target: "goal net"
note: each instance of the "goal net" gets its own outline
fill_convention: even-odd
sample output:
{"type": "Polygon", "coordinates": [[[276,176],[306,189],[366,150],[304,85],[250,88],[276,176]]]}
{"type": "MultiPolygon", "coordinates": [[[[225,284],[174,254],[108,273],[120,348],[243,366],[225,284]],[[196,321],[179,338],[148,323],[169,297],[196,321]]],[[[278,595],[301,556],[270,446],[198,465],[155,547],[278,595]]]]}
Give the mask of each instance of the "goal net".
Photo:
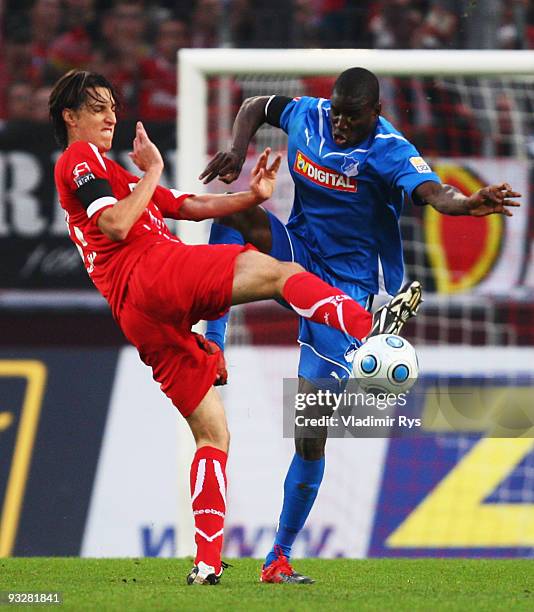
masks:
{"type": "MultiPolygon", "coordinates": [[[[534,397],[534,219],[531,202],[534,173],[534,55],[530,52],[456,51],[298,50],[181,50],[179,66],[178,183],[183,190],[199,191],[196,179],[212,154],[229,146],[232,122],[243,99],[258,95],[272,95],[329,97],[336,74],[351,66],[363,66],[375,72],[380,79],[382,112],[417,148],[443,180],[469,195],[484,185],[506,181],[523,194],[521,206],[510,219],[499,216],[476,218],[442,216],[429,207],[406,206],[401,221],[407,279],[422,281],[426,298],[417,318],[406,326],[406,334],[419,350],[423,374],[430,378],[429,388],[470,389],[472,410],[487,409],[502,426],[502,414],[515,416],[499,432],[514,430],[519,415],[526,415],[534,397]]],[[[534,546],[534,511],[531,506],[534,481],[534,453],[529,429],[523,421],[523,441],[486,438],[479,425],[427,420],[423,438],[385,442],[374,490],[357,491],[368,507],[367,539],[348,551],[352,555],[461,554],[524,554],[534,546]]],[[[296,318],[273,302],[233,308],[227,345],[237,381],[271,376],[270,385],[279,385],[277,378],[296,376],[296,318]],[[283,346],[293,347],[292,370],[268,365],[271,354],[278,361],[283,346]],[[254,373],[250,356],[261,352],[261,371],[254,373]]],[[[248,172],[256,156],[266,145],[284,152],[287,140],[283,131],[263,125],[252,142],[242,175],[231,190],[246,188],[248,172]]],[[[285,222],[292,206],[293,186],[286,164],[282,166],[274,198],[266,206],[285,222]]],[[[360,461],[356,444],[333,447],[334,461],[360,461]]],[[[183,238],[190,242],[206,241],[209,224],[187,225],[183,238]]],[[[228,398],[244,405],[237,390],[226,392],[228,398]]],[[[208,189],[223,192],[229,187],[213,182],[208,189]]],[[[428,416],[432,403],[427,397],[421,409],[428,416]]],[[[280,488],[284,472],[281,467],[276,487],[280,488]]],[[[468,409],[455,404],[455,414],[468,409]]],[[[335,554],[334,548],[318,554],[335,554]]]]}
{"type": "MultiPolygon", "coordinates": [[[[480,219],[443,217],[430,208],[406,207],[402,219],[406,275],[423,281],[427,300],[423,310],[410,327],[410,334],[419,344],[531,345],[534,341],[531,319],[534,288],[534,259],[531,254],[532,226],[529,208],[529,192],[534,151],[534,72],[530,53],[405,51],[310,51],[188,50],[180,53],[180,72],[179,145],[178,172],[180,185],[199,191],[197,177],[209,155],[229,145],[232,122],[243,99],[255,95],[307,95],[329,97],[336,73],[351,65],[367,66],[380,76],[383,113],[426,157],[444,181],[470,194],[484,184],[506,180],[523,194],[523,206],[510,221],[497,216],[480,219]]],[[[283,131],[263,125],[250,146],[248,163],[232,189],[246,186],[250,166],[257,153],[267,146],[283,151],[287,144],[283,131]]],[[[292,183],[286,165],[282,167],[275,196],[267,206],[284,221],[292,205],[292,183]]],[[[186,240],[203,241],[207,234],[206,225],[187,228],[186,240]]],[[[228,187],[214,181],[208,188],[223,191],[228,187]]],[[[234,325],[231,333],[239,338],[247,334],[234,325]]],[[[254,315],[258,307],[243,307],[254,315]]],[[[276,342],[276,336],[269,334],[270,341],[276,342]]]]}

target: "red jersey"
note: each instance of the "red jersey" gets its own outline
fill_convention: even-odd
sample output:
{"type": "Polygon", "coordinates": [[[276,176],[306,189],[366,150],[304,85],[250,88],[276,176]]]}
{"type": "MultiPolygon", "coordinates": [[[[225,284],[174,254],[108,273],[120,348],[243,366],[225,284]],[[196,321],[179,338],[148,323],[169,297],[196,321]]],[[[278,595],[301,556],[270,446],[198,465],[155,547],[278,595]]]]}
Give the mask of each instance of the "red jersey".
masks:
{"type": "Polygon", "coordinates": [[[111,306],[113,314],[117,316],[123,301],[131,272],[140,257],[152,245],[163,242],[182,242],[170,232],[163,217],[178,218],[178,212],[185,199],[191,195],[158,186],[145,210],[130,230],[126,239],[122,241],[111,241],[98,227],[97,220],[102,211],[128,196],[140,179],[100,153],[94,144],[78,141],[70,145],[59,158],[55,167],[55,181],[61,205],[64,210],[70,236],[78,249],[92,281],[111,306]]]}

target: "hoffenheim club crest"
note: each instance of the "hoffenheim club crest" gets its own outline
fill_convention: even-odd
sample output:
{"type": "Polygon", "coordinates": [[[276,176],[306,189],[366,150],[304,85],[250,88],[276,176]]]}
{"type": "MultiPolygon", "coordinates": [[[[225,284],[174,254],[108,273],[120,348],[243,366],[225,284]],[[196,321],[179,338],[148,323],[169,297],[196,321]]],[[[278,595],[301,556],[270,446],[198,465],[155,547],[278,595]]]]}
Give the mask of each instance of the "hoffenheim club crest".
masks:
{"type": "Polygon", "coordinates": [[[344,175],[348,177],[353,177],[358,175],[359,169],[359,161],[349,156],[344,159],[341,170],[344,175]]]}

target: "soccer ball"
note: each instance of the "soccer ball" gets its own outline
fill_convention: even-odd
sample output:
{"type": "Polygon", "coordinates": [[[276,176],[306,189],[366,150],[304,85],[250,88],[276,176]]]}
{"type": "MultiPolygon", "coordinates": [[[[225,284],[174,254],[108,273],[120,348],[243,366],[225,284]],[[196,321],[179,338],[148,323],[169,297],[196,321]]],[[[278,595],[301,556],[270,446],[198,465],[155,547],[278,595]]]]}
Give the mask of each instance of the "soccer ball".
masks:
{"type": "Polygon", "coordinates": [[[368,339],[356,352],[353,364],[353,373],[363,391],[374,394],[385,393],[397,395],[408,391],[417,380],[419,369],[417,356],[414,347],[405,339],[399,336],[391,334],[379,334],[368,339]]]}

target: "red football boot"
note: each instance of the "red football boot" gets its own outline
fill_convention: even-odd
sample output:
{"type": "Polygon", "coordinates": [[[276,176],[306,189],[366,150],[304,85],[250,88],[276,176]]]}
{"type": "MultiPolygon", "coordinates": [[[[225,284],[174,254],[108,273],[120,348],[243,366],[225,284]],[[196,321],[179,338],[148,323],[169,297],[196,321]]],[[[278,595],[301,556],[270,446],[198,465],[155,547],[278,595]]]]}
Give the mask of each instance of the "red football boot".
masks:
{"type": "Polygon", "coordinates": [[[287,558],[283,553],[280,546],[275,546],[275,552],[277,557],[270,565],[262,567],[262,571],[260,577],[260,582],[273,583],[313,584],[314,580],[309,577],[300,574],[294,571],[287,558]]]}

